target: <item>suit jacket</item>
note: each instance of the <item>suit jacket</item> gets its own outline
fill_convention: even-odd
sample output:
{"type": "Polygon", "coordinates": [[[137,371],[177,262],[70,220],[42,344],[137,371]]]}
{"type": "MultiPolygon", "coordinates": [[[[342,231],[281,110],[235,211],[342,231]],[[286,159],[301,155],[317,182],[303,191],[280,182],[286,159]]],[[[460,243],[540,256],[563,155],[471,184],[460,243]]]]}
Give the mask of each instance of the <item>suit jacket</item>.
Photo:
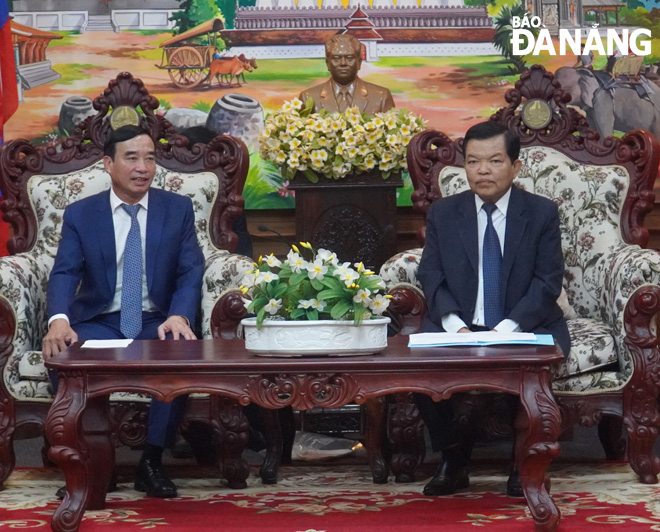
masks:
{"type": "MultiPolygon", "coordinates": [[[[570,339],[563,314],[556,301],[561,292],[564,267],[557,205],[546,198],[526,192],[514,186],[511,193],[507,214],[505,241],[500,283],[505,317],[516,321],[525,332],[548,333],[553,335],[566,355],[570,348],[570,339]]],[[[478,287],[478,266],[479,256],[477,215],[473,192],[467,191],[435,201],[428,212],[425,245],[418,273],[427,301],[428,308],[423,327],[428,331],[442,331],[441,317],[453,311],[469,326],[473,321],[478,287]]]]}
{"type": "MultiPolygon", "coordinates": [[[[71,324],[89,320],[100,314],[112,301],[116,287],[117,267],[114,228],[108,190],[68,205],[64,213],[61,239],[48,286],[48,316],[63,313],[68,316],[71,324]]],[[[184,315],[193,326],[201,298],[201,284],[204,267],[204,257],[199,246],[194,229],[194,217],[191,200],[187,197],[152,188],[149,192],[145,258],[146,277],[149,296],[159,311],[166,315],[184,315]]]]}
{"type": "MultiPolygon", "coordinates": [[[[386,112],[395,106],[391,93],[387,88],[363,81],[358,77],[356,77],[355,86],[352,105],[358,107],[362,113],[372,115],[378,112],[386,112]]],[[[303,103],[310,97],[314,99],[314,112],[319,112],[322,108],[326,108],[329,112],[334,112],[338,110],[331,79],[330,79],[321,84],[302,91],[299,98],[303,103]]]]}

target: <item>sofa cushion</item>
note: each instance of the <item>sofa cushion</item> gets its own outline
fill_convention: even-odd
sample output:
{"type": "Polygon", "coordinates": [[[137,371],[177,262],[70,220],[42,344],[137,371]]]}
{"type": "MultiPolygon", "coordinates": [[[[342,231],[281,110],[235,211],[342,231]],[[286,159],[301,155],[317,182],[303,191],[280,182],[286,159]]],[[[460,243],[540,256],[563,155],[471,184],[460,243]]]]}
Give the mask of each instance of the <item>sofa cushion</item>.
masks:
{"type": "Polygon", "coordinates": [[[586,373],[618,363],[618,359],[616,345],[610,328],[603,322],[587,318],[567,319],[571,342],[571,350],[566,359],[553,369],[553,378],[559,379],[586,373]]]}
{"type": "Polygon", "coordinates": [[[18,370],[19,380],[47,381],[49,380],[47,371],[44,365],[41,351],[28,351],[23,353],[18,361],[18,370]]]}

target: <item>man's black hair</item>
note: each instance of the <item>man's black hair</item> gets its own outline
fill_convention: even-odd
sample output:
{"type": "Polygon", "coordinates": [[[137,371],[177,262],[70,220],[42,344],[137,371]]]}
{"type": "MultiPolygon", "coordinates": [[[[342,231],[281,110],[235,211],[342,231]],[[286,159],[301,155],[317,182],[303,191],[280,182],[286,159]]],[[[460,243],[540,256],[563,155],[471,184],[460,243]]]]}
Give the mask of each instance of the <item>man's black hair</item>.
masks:
{"type": "Polygon", "coordinates": [[[503,135],[507,154],[513,164],[519,158],[520,150],[520,140],[517,134],[512,131],[502,124],[492,121],[487,121],[475,125],[468,129],[464,137],[463,144],[463,149],[466,150],[469,140],[486,140],[503,135]]]}
{"type": "Polygon", "coordinates": [[[121,127],[116,130],[112,130],[105,142],[104,147],[104,155],[109,157],[114,160],[114,157],[116,153],[116,144],[122,142],[126,141],[141,135],[149,135],[149,132],[138,126],[127,125],[121,127]]]}

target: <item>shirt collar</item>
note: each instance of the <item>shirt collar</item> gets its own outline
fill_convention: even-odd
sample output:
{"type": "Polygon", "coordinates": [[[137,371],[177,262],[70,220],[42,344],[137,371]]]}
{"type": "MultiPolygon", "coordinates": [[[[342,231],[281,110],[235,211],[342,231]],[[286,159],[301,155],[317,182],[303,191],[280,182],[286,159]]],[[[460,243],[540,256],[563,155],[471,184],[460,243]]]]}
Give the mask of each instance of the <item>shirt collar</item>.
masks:
{"type": "MultiPolygon", "coordinates": [[[[114,214],[119,207],[126,202],[123,202],[116,194],[112,188],[110,190],[110,202],[111,210],[114,214]]],[[[148,197],[149,193],[148,191],[144,196],[138,203],[143,209],[148,210],[148,197]]]]}
{"type": "MultiPolygon", "coordinates": [[[[498,210],[502,212],[506,216],[510,198],[511,192],[511,186],[504,195],[495,204],[498,210]]],[[[485,202],[475,193],[475,203],[477,214],[480,211],[485,202]]]]}
{"type": "Polygon", "coordinates": [[[335,96],[339,96],[342,90],[347,90],[350,97],[354,96],[355,86],[355,82],[353,82],[348,85],[342,85],[338,83],[333,79],[332,81],[333,91],[335,96]]]}

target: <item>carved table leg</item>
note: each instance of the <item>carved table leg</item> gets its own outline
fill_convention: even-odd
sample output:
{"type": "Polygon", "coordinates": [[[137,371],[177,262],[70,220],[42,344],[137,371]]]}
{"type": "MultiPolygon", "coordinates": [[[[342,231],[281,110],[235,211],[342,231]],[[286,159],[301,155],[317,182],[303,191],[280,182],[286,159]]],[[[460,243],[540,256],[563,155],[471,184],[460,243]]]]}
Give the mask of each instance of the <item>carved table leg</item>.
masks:
{"type": "Polygon", "coordinates": [[[266,451],[266,455],[260,469],[260,476],[264,484],[276,484],[278,472],[282,456],[283,446],[282,428],[280,423],[279,410],[271,409],[261,407],[260,410],[264,427],[267,446],[266,451]]]}
{"type": "Polygon", "coordinates": [[[379,484],[384,484],[388,482],[389,470],[386,454],[388,456],[387,422],[388,402],[386,397],[380,397],[367,400],[364,405],[366,416],[366,449],[374,483],[379,484]]]}
{"type": "Polygon", "coordinates": [[[521,399],[522,407],[519,412],[516,422],[517,443],[516,448],[516,459],[521,478],[524,493],[536,526],[536,531],[554,532],[559,525],[560,513],[549,493],[550,481],[546,474],[547,467],[554,457],[559,453],[560,447],[557,441],[560,430],[560,411],[551,392],[549,381],[549,372],[547,368],[543,372],[531,371],[527,368],[522,368],[523,372],[522,380],[521,399]]]}
{"type": "Polygon", "coordinates": [[[85,383],[83,377],[70,377],[64,378],[60,376],[58,394],[48,414],[46,422],[46,431],[51,444],[49,456],[65,474],[67,493],[54,515],[51,524],[52,530],[56,532],[70,532],[78,530],[85,509],[102,509],[105,505],[105,496],[114,463],[114,449],[110,437],[110,424],[108,414],[108,398],[104,397],[90,401],[88,410],[85,397],[85,383]]]}
{"type": "Polygon", "coordinates": [[[397,482],[411,482],[415,480],[415,472],[424,459],[426,450],[425,446],[423,424],[412,393],[408,393],[395,394],[396,407],[391,419],[391,438],[397,453],[392,457],[391,466],[397,482]]]}
{"type": "Polygon", "coordinates": [[[212,426],[220,444],[219,454],[222,473],[227,481],[230,488],[235,489],[242,489],[247,487],[246,480],[249,474],[249,466],[241,455],[249,439],[249,423],[243,412],[243,408],[234,399],[214,395],[211,399],[212,426]]]}

